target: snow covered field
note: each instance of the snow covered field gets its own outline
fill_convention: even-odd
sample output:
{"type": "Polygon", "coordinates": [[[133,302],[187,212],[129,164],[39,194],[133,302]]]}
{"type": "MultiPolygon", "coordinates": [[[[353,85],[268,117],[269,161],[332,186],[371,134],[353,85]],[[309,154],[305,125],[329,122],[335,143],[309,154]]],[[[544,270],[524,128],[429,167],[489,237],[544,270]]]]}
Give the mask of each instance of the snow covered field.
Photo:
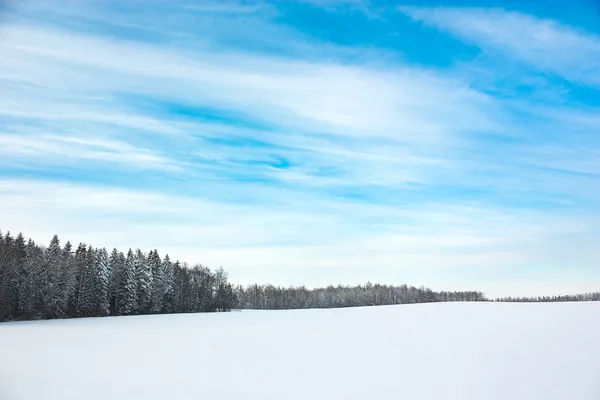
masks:
{"type": "Polygon", "coordinates": [[[214,314],[123,317],[0,324],[0,400],[183,399],[378,399],[517,400],[600,400],[600,302],[533,304],[471,303],[429,304],[343,309],[284,311],[250,311],[214,314]]]}

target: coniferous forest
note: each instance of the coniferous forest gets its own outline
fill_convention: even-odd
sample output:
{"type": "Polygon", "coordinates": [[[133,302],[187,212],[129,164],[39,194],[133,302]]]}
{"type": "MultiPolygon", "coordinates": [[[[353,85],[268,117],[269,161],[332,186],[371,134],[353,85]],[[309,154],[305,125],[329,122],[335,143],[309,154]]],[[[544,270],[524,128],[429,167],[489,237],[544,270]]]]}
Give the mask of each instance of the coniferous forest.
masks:
{"type": "Polygon", "coordinates": [[[82,243],[75,248],[68,241],[63,246],[55,235],[47,247],[37,245],[31,240],[26,240],[22,234],[14,237],[9,233],[0,234],[0,320],[52,319],[57,318],[145,314],[229,311],[236,303],[232,285],[228,283],[226,273],[221,269],[214,271],[202,266],[188,267],[177,262],[172,262],[167,254],[162,259],[156,249],[144,254],[141,250],[129,250],[125,254],[115,249],[110,252],[103,248],[99,249],[82,243]]]}
{"type": "MultiPolygon", "coordinates": [[[[110,251],[81,243],[75,249],[69,241],[61,245],[58,236],[54,236],[48,246],[41,246],[20,234],[14,238],[9,232],[0,233],[0,321],[175,313],[222,312],[234,309],[291,309],[348,307],[454,301],[489,301],[482,292],[474,291],[437,292],[424,287],[382,285],[369,283],[357,286],[329,286],[325,288],[309,289],[302,287],[285,288],[268,285],[233,286],[222,267],[215,271],[200,265],[190,267],[186,264],[171,260],[167,254],[162,258],[156,249],[146,253],[130,249],[125,254],[116,249],[110,251]]],[[[503,298],[496,301],[600,301],[600,292],[567,296],[524,298],[503,298]]]]}

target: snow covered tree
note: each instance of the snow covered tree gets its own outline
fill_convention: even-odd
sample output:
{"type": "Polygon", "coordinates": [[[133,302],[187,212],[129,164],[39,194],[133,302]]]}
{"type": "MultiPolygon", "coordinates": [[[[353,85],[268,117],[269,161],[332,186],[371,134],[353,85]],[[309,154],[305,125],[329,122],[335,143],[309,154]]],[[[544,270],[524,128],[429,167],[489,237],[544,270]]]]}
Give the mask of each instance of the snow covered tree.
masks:
{"type": "Polygon", "coordinates": [[[43,269],[44,257],[43,250],[30,239],[25,247],[25,256],[23,264],[23,281],[21,297],[21,306],[22,308],[20,317],[27,319],[33,319],[40,318],[43,304],[43,300],[41,296],[43,289],[42,285],[47,284],[43,278],[43,269]]]}
{"type": "Polygon", "coordinates": [[[67,242],[62,249],[61,260],[61,266],[58,279],[60,289],[63,291],[63,295],[61,299],[62,306],[65,310],[65,314],[68,316],[73,316],[71,313],[71,307],[70,305],[75,295],[76,287],[76,264],[71,243],[67,242]]]}
{"type": "Polygon", "coordinates": [[[150,312],[151,308],[153,279],[152,273],[147,259],[140,249],[137,249],[134,257],[135,263],[135,273],[137,284],[137,295],[139,314],[146,314],[150,312]]]}
{"type": "Polygon", "coordinates": [[[123,271],[118,291],[117,310],[118,315],[128,315],[136,313],[138,307],[137,296],[136,273],[136,264],[135,257],[132,250],[130,249],[125,260],[123,267],[123,271]]]}
{"type": "Polygon", "coordinates": [[[109,257],[106,249],[102,248],[94,252],[93,263],[93,271],[92,271],[94,283],[94,300],[93,315],[98,316],[104,316],[109,315],[109,257]]]}
{"type": "Polygon", "coordinates": [[[166,255],[163,261],[161,266],[162,270],[163,290],[163,306],[161,312],[165,313],[169,313],[173,312],[174,304],[175,285],[174,278],[174,267],[170,260],[169,255],[166,255]]]}
{"type": "Polygon", "coordinates": [[[152,275],[152,290],[151,313],[160,313],[163,308],[163,304],[165,289],[164,273],[161,260],[157,250],[150,251],[147,261],[152,275]]]}
{"type": "Polygon", "coordinates": [[[214,299],[215,303],[216,311],[230,311],[235,305],[235,295],[231,284],[227,282],[227,275],[222,267],[216,271],[214,281],[215,288],[214,289],[214,299]]]}
{"type": "MultiPolygon", "coordinates": [[[[82,248],[78,263],[80,277],[78,298],[77,305],[77,315],[83,317],[92,316],[94,313],[96,300],[95,297],[95,272],[94,274],[96,258],[94,249],[90,246],[86,248],[84,244],[79,246],[78,251],[82,248]]],[[[76,258],[78,258],[78,254],[76,252],[76,258]]]]}
{"type": "Polygon", "coordinates": [[[11,319],[16,319],[20,318],[23,311],[23,302],[26,295],[25,291],[25,283],[27,276],[27,271],[25,270],[26,244],[24,236],[20,232],[14,242],[12,270],[10,274],[7,277],[10,287],[10,299],[9,310],[11,319]]]}
{"type": "Polygon", "coordinates": [[[42,314],[43,318],[61,318],[67,316],[68,312],[68,293],[67,289],[68,283],[68,278],[63,263],[63,252],[57,235],[55,235],[46,250],[44,256],[44,270],[41,271],[40,278],[43,279],[42,288],[42,295],[43,309],[42,314]]]}
{"type": "Polygon", "coordinates": [[[13,240],[9,232],[5,235],[0,235],[0,320],[8,320],[12,318],[11,305],[11,300],[12,296],[11,289],[11,281],[12,281],[15,269],[15,253],[13,240]]]}
{"type": "Polygon", "coordinates": [[[86,271],[88,263],[87,247],[84,243],[80,243],[77,248],[74,255],[74,276],[75,288],[70,298],[69,305],[69,315],[76,316],[80,315],[80,306],[82,289],[86,283],[85,280],[87,277],[86,271]]]}
{"type": "Polygon", "coordinates": [[[111,315],[117,315],[117,309],[119,290],[121,284],[125,262],[125,258],[123,254],[116,249],[113,249],[110,256],[109,263],[109,307],[111,315]]]}

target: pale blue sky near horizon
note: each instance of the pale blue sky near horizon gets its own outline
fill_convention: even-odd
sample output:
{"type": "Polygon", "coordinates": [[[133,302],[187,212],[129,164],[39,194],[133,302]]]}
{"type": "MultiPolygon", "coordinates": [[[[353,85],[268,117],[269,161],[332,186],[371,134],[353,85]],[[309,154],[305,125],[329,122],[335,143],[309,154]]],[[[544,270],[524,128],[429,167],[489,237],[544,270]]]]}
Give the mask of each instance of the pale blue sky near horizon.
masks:
{"type": "Polygon", "coordinates": [[[181,261],[225,268],[233,282],[316,286],[371,282],[423,285],[438,289],[479,289],[492,296],[552,294],[600,290],[600,2],[592,0],[560,1],[272,1],[9,1],[0,7],[0,227],[47,243],[55,232],[64,240],[108,247],[154,249],[181,261]]]}

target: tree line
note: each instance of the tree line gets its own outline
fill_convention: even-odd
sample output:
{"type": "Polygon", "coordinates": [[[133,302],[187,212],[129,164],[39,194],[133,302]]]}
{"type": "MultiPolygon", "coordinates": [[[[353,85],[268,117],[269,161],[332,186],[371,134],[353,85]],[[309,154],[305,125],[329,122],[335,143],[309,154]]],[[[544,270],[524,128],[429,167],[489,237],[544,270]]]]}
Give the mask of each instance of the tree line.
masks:
{"type": "Polygon", "coordinates": [[[589,293],[570,295],[542,296],[532,297],[508,297],[498,298],[494,301],[501,302],[569,302],[592,301],[600,301],[600,292],[593,292],[589,293]]]}
{"type": "Polygon", "coordinates": [[[26,241],[22,233],[15,237],[0,232],[0,321],[146,314],[229,311],[237,305],[232,285],[227,280],[227,275],[222,268],[214,271],[199,265],[190,268],[185,264],[171,261],[168,254],[162,259],[156,249],[146,253],[131,249],[125,254],[115,249],[110,253],[104,248],[96,248],[82,243],[75,249],[69,241],[61,247],[58,236],[54,236],[47,247],[37,245],[32,239],[26,241]]]}
{"type": "Polygon", "coordinates": [[[304,287],[276,287],[272,285],[250,285],[246,287],[239,285],[234,288],[239,307],[243,309],[263,309],[267,310],[282,309],[327,308],[335,308],[420,303],[458,301],[487,301],[483,293],[476,291],[455,291],[451,292],[443,291],[437,292],[423,286],[419,288],[405,285],[393,286],[368,283],[364,285],[352,286],[329,286],[324,288],[308,289],[304,287]]]}
{"type": "MultiPolygon", "coordinates": [[[[104,248],[97,248],[81,243],[75,248],[68,242],[61,246],[58,236],[54,236],[48,246],[41,246],[20,234],[16,237],[0,232],[0,321],[101,316],[134,315],[170,313],[222,312],[234,309],[259,309],[264,310],[318,308],[333,308],[456,301],[491,301],[480,291],[434,291],[428,288],[404,285],[394,286],[368,283],[356,286],[333,286],[311,289],[304,287],[281,287],[270,285],[233,286],[222,267],[215,271],[201,265],[189,266],[178,261],[172,262],[167,254],[162,259],[157,250],[145,253],[138,249],[123,253],[114,248],[110,253],[104,248]]],[[[567,296],[499,298],[494,301],[517,302],[586,301],[600,301],[600,292],[567,296]]]]}
{"type": "MultiPolygon", "coordinates": [[[[405,304],[441,302],[490,301],[481,291],[434,291],[425,287],[417,287],[405,285],[395,286],[368,283],[366,285],[350,286],[329,286],[324,288],[308,289],[304,287],[278,287],[271,285],[260,285],[256,284],[245,286],[237,285],[234,290],[239,308],[244,309],[276,310],[281,309],[332,308],[405,304]]],[[[555,302],[578,301],[600,301],[600,292],[582,294],[554,296],[526,297],[513,297],[497,298],[492,301],[498,302],[555,302]]]]}

